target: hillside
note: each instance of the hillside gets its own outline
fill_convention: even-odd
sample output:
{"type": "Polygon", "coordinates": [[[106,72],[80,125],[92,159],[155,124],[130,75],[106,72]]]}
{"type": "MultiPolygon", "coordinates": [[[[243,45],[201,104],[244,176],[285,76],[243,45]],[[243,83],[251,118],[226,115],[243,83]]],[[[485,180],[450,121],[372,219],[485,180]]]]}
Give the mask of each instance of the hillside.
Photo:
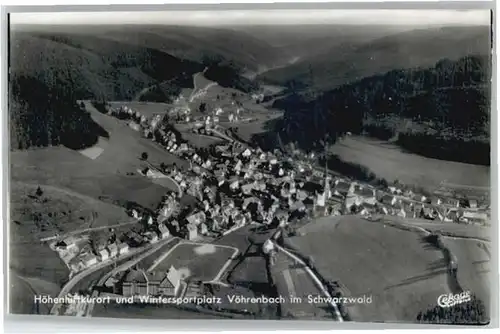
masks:
{"type": "Polygon", "coordinates": [[[309,101],[293,94],[274,103],[274,107],[286,110],[283,120],[274,128],[282,133],[281,138],[287,141],[295,142],[307,149],[321,148],[326,135],[332,143],[345,132],[363,134],[386,140],[392,140],[407,150],[429,157],[485,165],[489,165],[489,130],[491,61],[490,57],[468,56],[455,61],[444,59],[429,68],[393,70],[382,75],[371,76],[324,93],[317,100],[309,101]]]}
{"type": "Polygon", "coordinates": [[[36,31],[51,34],[69,33],[72,37],[79,35],[83,37],[96,36],[110,44],[117,43],[160,51],[180,59],[184,59],[199,63],[207,57],[219,57],[233,62],[245,69],[254,70],[263,65],[269,67],[283,62],[281,51],[262,40],[242,31],[212,27],[153,25],[121,25],[117,27],[112,25],[88,26],[36,26],[21,26],[16,29],[23,31],[36,31]]]}
{"type": "Polygon", "coordinates": [[[171,79],[185,72],[194,73],[202,68],[200,64],[178,58],[151,48],[140,47],[112,41],[90,35],[63,33],[25,32],[12,32],[11,37],[11,68],[14,73],[34,77],[51,88],[56,78],[70,87],[77,98],[84,99],[95,97],[100,97],[108,99],[131,99],[142,89],[155,83],[171,79]]]}
{"type": "Polygon", "coordinates": [[[297,57],[303,60],[323,54],[335,47],[344,43],[359,44],[399,32],[413,29],[410,27],[355,25],[317,24],[310,25],[271,25],[236,26],[231,29],[244,32],[247,34],[264,41],[280,51],[283,57],[290,59],[297,57]]]}
{"type": "Polygon", "coordinates": [[[387,36],[362,43],[347,39],[316,56],[304,59],[290,66],[263,73],[257,78],[273,84],[292,86],[302,88],[310,85],[322,91],[332,89],[340,85],[361,79],[361,78],[401,68],[426,67],[431,66],[440,59],[447,58],[454,60],[469,54],[489,54],[491,45],[489,27],[448,27],[422,30],[413,30],[387,36]]]}
{"type": "MultiPolygon", "coordinates": [[[[99,136],[107,136],[86,113],[80,111],[74,102],[79,99],[134,100],[160,102],[170,102],[171,98],[178,95],[183,88],[193,88],[193,74],[200,72],[205,66],[200,63],[176,57],[159,49],[167,50],[163,45],[168,42],[169,35],[165,35],[165,40],[159,37],[155,41],[146,37],[155,35],[138,29],[136,33],[129,27],[116,31],[111,27],[107,27],[102,33],[94,31],[95,27],[78,31],[72,26],[63,32],[56,27],[47,27],[36,30],[32,27],[24,27],[20,30],[16,29],[11,33],[10,54],[10,98],[11,140],[13,149],[23,149],[33,146],[64,145],[73,149],[81,149],[95,144],[99,136]]],[[[226,61],[221,54],[210,58],[219,60],[208,71],[212,80],[219,80],[222,86],[248,91],[255,86],[247,79],[242,77],[238,69],[218,66],[220,61],[226,61]]],[[[163,33],[161,28],[151,29],[157,34],[163,33]]],[[[213,52],[219,52],[214,46],[213,52]]]]}

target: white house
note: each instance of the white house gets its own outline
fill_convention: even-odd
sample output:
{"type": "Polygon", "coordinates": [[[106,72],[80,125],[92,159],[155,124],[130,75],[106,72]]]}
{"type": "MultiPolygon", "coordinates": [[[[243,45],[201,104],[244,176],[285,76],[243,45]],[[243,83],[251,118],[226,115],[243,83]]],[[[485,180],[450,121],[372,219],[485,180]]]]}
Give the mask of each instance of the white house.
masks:
{"type": "Polygon", "coordinates": [[[244,157],[250,157],[252,153],[250,150],[250,148],[249,150],[248,148],[244,150],[242,154],[244,157]]]}
{"type": "Polygon", "coordinates": [[[118,246],[118,251],[120,255],[121,255],[125,254],[129,252],[129,248],[128,244],[124,243],[120,243],[118,246]]]}
{"type": "Polygon", "coordinates": [[[440,198],[436,197],[435,197],[431,200],[431,204],[434,205],[440,205],[442,204],[442,200],[440,198]]]}
{"type": "Polygon", "coordinates": [[[109,259],[109,253],[107,249],[103,249],[99,251],[99,256],[101,260],[101,261],[105,261],[109,259]]]}

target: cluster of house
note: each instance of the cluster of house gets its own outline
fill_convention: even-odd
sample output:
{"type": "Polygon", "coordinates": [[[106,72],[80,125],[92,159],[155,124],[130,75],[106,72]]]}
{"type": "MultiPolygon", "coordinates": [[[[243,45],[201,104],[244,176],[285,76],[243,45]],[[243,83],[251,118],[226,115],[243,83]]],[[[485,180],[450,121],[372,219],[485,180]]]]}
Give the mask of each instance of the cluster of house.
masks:
{"type": "MultiPolygon", "coordinates": [[[[348,214],[370,215],[375,214],[395,215],[400,217],[438,219],[445,221],[476,222],[488,219],[484,213],[459,207],[459,201],[452,199],[442,200],[438,198],[428,199],[421,195],[393,187],[380,191],[371,186],[336,177],[329,177],[327,172],[316,169],[304,159],[285,158],[278,150],[266,152],[259,148],[254,149],[237,142],[231,142],[225,145],[216,145],[211,151],[209,156],[201,154],[187,144],[173,131],[160,126],[151,126],[141,120],[147,130],[154,131],[153,138],[169,151],[193,163],[190,172],[177,170],[173,165],[170,169],[169,174],[179,185],[184,192],[198,199],[200,203],[188,212],[181,215],[179,200],[175,195],[167,196],[160,205],[156,217],[149,217],[151,230],[136,238],[155,243],[160,238],[168,236],[168,231],[191,240],[197,239],[200,235],[207,236],[216,235],[252,222],[283,225],[294,219],[309,216],[322,216],[348,214]]],[[[215,109],[213,118],[223,113],[222,109],[215,109]]],[[[210,119],[208,115],[205,119],[205,127],[210,119]]]]}
{"type": "Polygon", "coordinates": [[[80,271],[93,266],[97,264],[117,257],[129,253],[129,246],[127,243],[119,242],[115,242],[104,245],[97,250],[97,254],[93,253],[88,247],[80,247],[78,244],[77,239],[70,237],[60,241],[55,244],[56,252],[57,250],[61,256],[61,253],[71,251],[74,255],[69,259],[62,256],[72,273],[76,273],[80,271]]]}
{"type": "MultiPolygon", "coordinates": [[[[421,218],[449,222],[472,223],[486,223],[488,219],[488,215],[486,211],[477,209],[477,201],[471,200],[467,207],[461,206],[460,201],[454,198],[441,198],[434,196],[430,198],[420,194],[416,194],[409,190],[403,190],[391,185],[383,191],[378,190],[371,186],[348,181],[343,179],[338,178],[334,180],[330,190],[330,183],[327,184],[328,189],[323,196],[325,200],[331,199],[339,203],[343,202],[342,210],[338,210],[338,214],[356,214],[365,215],[378,214],[398,216],[404,218],[421,218]]],[[[316,203],[323,203],[323,198],[320,197],[316,203]]]]}

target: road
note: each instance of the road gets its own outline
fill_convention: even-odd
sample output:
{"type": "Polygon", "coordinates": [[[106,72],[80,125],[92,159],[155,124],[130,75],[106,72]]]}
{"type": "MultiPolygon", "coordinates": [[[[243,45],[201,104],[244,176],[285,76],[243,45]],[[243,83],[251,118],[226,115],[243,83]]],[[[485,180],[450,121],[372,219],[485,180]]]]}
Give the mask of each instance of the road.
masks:
{"type": "Polygon", "coordinates": [[[211,87],[217,85],[217,83],[215,82],[210,82],[204,87],[203,88],[197,87],[197,82],[196,78],[201,75],[203,76],[205,72],[206,72],[208,68],[206,68],[201,72],[197,73],[193,75],[193,84],[194,88],[189,98],[189,102],[193,102],[195,98],[196,98],[205,93],[211,87]]]}
{"type": "Polygon", "coordinates": [[[100,226],[101,227],[88,228],[74,231],[66,233],[62,235],[49,237],[41,239],[39,240],[43,242],[56,239],[64,239],[70,236],[86,233],[95,231],[104,230],[112,228],[117,228],[130,225],[136,224],[140,221],[136,220],[132,220],[134,221],[125,222],[112,225],[100,226]]]}
{"type": "Polygon", "coordinates": [[[412,219],[383,215],[372,215],[372,221],[383,223],[391,223],[412,228],[416,228],[426,233],[436,233],[440,234],[444,237],[451,238],[472,240],[482,242],[490,243],[489,237],[490,229],[476,225],[471,225],[452,223],[435,222],[421,219],[412,219]]]}
{"type": "Polygon", "coordinates": [[[162,172],[156,167],[152,164],[148,162],[147,163],[150,169],[152,169],[162,174],[164,178],[168,179],[172,182],[174,183],[177,188],[178,194],[179,194],[179,198],[182,198],[183,194],[182,188],[181,187],[177,181],[168,175],[167,175],[162,172]]]}
{"type": "Polygon", "coordinates": [[[282,252],[295,261],[299,263],[303,266],[305,270],[315,283],[322,292],[326,298],[329,298],[330,302],[328,302],[333,309],[338,322],[343,322],[343,318],[341,314],[337,304],[331,299],[332,297],[326,288],[321,282],[321,281],[307,265],[304,261],[292,253],[280,246],[274,241],[271,241],[278,250],[282,252]]]}
{"type": "MultiPolygon", "coordinates": [[[[101,278],[96,285],[99,286],[103,286],[108,279],[117,273],[124,271],[139,262],[143,259],[153,254],[161,248],[175,241],[181,240],[173,236],[173,238],[166,239],[162,240],[154,245],[149,251],[143,253],[136,258],[130,261],[124,263],[118,266],[101,278]]],[[[91,317],[94,306],[94,304],[90,303],[87,308],[85,312],[85,317],[91,317]]],[[[96,297],[100,294],[98,291],[94,290],[91,297],[96,297]]]]}
{"type": "MultiPolygon", "coordinates": [[[[117,258],[98,263],[98,264],[73,276],[69,282],[64,286],[56,298],[61,298],[67,295],[75,286],[79,282],[83,279],[96,271],[104,268],[108,266],[112,265],[118,261],[131,257],[142,252],[151,247],[160,247],[166,243],[166,241],[171,239],[167,239],[161,241],[153,246],[151,245],[133,250],[126,254],[117,258]]],[[[50,313],[52,315],[57,315],[60,307],[63,305],[59,304],[55,304],[52,309],[50,313]]]]}

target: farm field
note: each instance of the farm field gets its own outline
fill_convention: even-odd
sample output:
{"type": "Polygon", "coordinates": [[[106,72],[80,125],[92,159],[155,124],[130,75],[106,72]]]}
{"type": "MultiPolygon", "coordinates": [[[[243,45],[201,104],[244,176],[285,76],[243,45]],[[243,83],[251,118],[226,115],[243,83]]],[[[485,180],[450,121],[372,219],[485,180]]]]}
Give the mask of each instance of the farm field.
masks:
{"type": "MultiPolygon", "coordinates": [[[[11,205],[9,232],[9,245],[10,257],[9,266],[14,289],[23,289],[18,298],[33,298],[33,294],[43,294],[56,295],[61,287],[68,279],[69,270],[55,251],[51,250],[48,244],[40,242],[40,238],[46,237],[91,227],[99,227],[131,220],[125,213],[124,209],[74,192],[68,189],[62,189],[57,187],[41,185],[42,192],[41,196],[35,196],[38,185],[16,181],[12,181],[10,197],[11,205]],[[26,281],[29,281],[30,289],[25,289],[26,281]]],[[[21,308],[33,306],[29,303],[24,303],[21,308]]],[[[38,310],[43,313],[43,306],[38,310]]]]}
{"type": "Polygon", "coordinates": [[[257,294],[269,295],[269,280],[266,266],[266,262],[261,251],[262,243],[270,237],[274,233],[274,229],[266,231],[254,231],[255,226],[245,226],[217,240],[216,244],[234,247],[240,251],[241,256],[229,269],[224,277],[229,283],[250,286],[253,291],[257,294]]]}
{"type": "Polygon", "coordinates": [[[49,314],[52,304],[41,304],[36,305],[33,298],[37,295],[48,295],[56,297],[60,290],[60,287],[56,284],[44,280],[39,278],[34,278],[32,277],[28,278],[18,275],[11,271],[9,274],[9,312],[15,314],[49,314]]]}
{"type": "Polygon", "coordinates": [[[275,264],[271,269],[273,280],[276,285],[279,295],[285,298],[286,302],[281,305],[281,315],[286,319],[303,319],[330,320],[334,319],[333,314],[328,304],[324,303],[313,304],[308,302],[308,295],[318,296],[322,296],[321,292],[316,286],[313,281],[303,268],[302,265],[297,265],[294,261],[289,258],[282,252],[278,252],[276,256],[276,260],[275,264]],[[289,300],[291,296],[300,298],[302,302],[293,303],[289,300]]]}
{"type": "Polygon", "coordinates": [[[354,216],[346,217],[326,218],[307,225],[299,230],[305,235],[288,238],[286,242],[305,256],[312,256],[317,271],[327,280],[338,280],[344,287],[344,296],[353,297],[372,296],[372,304],[349,304],[346,309],[353,321],[398,321],[413,322],[419,312],[435,305],[439,295],[451,292],[448,283],[447,269],[442,252],[427,246],[419,233],[400,230],[383,224],[368,222],[354,216]]]}
{"type": "Polygon", "coordinates": [[[398,180],[406,184],[422,186],[433,190],[439,187],[440,183],[444,181],[451,183],[460,184],[470,186],[490,187],[490,172],[488,167],[482,166],[434,159],[424,157],[414,154],[405,152],[397,146],[388,142],[379,140],[356,136],[350,136],[341,140],[331,147],[331,153],[339,156],[342,160],[359,164],[368,168],[379,177],[383,177],[388,181],[398,180]]]}
{"type": "Polygon", "coordinates": [[[176,162],[178,166],[186,166],[187,162],[180,159],[168,153],[149,140],[142,137],[127,126],[126,122],[121,121],[100,113],[92,108],[90,111],[94,119],[107,130],[110,136],[106,149],[94,160],[90,159],[75,151],[62,147],[55,147],[11,152],[11,176],[14,181],[18,180],[29,183],[50,185],[70,189],[78,193],[108,202],[122,204],[127,201],[135,202],[145,207],[155,208],[165,191],[163,186],[155,184],[149,179],[137,174],[137,170],[145,167],[146,163],[139,159],[142,152],[148,152],[148,162],[158,166],[161,162],[170,163],[176,162]]]}
{"type": "Polygon", "coordinates": [[[227,262],[232,260],[232,256],[235,255],[236,249],[208,244],[194,243],[183,242],[175,246],[165,253],[166,256],[158,252],[158,259],[146,270],[151,271],[167,271],[172,265],[186,277],[204,281],[210,281],[216,279],[219,273],[227,262]]]}
{"type": "Polygon", "coordinates": [[[490,274],[491,266],[490,262],[491,258],[491,248],[489,243],[484,243],[472,240],[447,238],[443,238],[445,246],[456,256],[458,263],[458,281],[463,289],[474,294],[485,304],[487,312],[489,313],[490,297],[491,293],[490,288],[490,282],[491,278],[490,274]]]}

